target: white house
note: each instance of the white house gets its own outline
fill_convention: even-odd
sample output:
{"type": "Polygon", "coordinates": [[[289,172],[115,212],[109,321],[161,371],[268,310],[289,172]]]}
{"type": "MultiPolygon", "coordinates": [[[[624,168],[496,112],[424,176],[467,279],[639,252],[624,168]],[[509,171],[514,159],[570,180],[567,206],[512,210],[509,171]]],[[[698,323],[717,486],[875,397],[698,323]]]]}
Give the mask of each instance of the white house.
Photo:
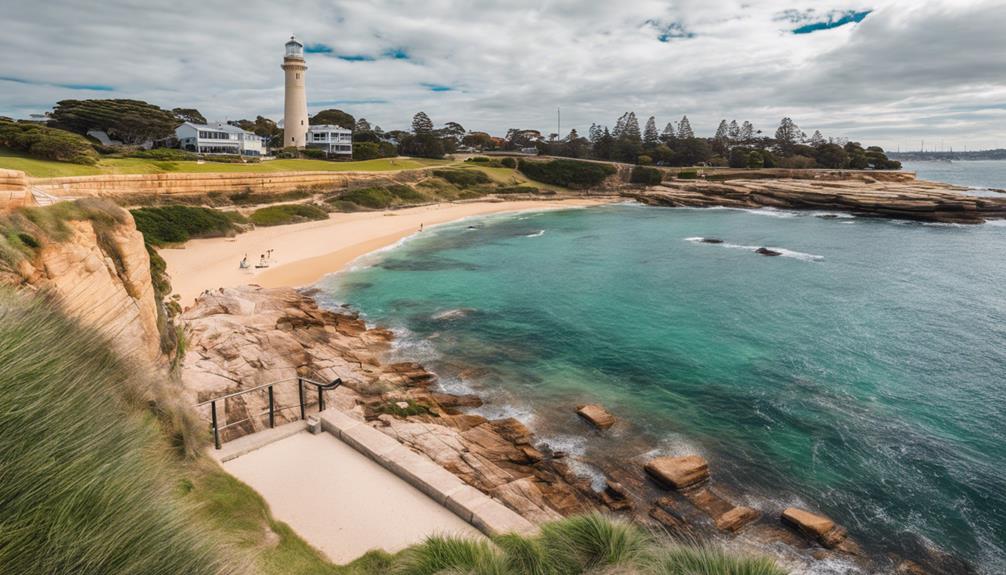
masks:
{"type": "Polygon", "coordinates": [[[228,154],[250,156],[260,156],[265,154],[264,138],[235,126],[223,123],[207,124],[197,124],[186,122],[176,128],[175,133],[180,145],[181,149],[204,154],[228,154]]]}
{"type": "Polygon", "coordinates": [[[335,125],[310,125],[307,132],[306,146],[312,148],[318,148],[323,149],[330,154],[337,155],[352,155],[352,131],[335,125]]]}

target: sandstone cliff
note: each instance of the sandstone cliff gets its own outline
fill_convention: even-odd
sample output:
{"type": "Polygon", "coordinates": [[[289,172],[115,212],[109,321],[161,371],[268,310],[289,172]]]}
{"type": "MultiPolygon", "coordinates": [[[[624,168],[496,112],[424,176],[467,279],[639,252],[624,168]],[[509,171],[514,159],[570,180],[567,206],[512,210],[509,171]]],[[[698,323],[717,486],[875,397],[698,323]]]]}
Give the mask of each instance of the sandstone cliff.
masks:
{"type": "Polygon", "coordinates": [[[128,212],[116,208],[114,222],[98,222],[86,219],[65,221],[66,238],[45,241],[32,259],[22,260],[18,265],[18,274],[9,274],[7,278],[53,298],[67,314],[108,337],[124,356],[157,362],[161,356],[157,308],[150,270],[150,262],[143,238],[128,212]]]}

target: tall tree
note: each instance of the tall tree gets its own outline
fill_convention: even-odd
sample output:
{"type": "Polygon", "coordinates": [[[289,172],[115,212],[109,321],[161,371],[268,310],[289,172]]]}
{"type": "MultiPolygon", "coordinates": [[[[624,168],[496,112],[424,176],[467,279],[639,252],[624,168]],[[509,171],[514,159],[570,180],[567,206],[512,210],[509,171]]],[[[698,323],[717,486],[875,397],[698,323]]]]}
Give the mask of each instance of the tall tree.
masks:
{"type": "Polygon", "coordinates": [[[792,153],[794,146],[800,142],[803,134],[793,120],[788,117],[786,117],[781,120],[780,124],[775,133],[776,145],[784,155],[789,155],[792,153]]]}
{"type": "Polygon", "coordinates": [[[350,130],[354,129],[356,122],[353,116],[339,109],[327,109],[317,113],[309,119],[309,125],[335,125],[350,130]]]}
{"type": "Polygon", "coordinates": [[[678,130],[677,134],[678,138],[683,139],[687,139],[694,138],[694,132],[691,127],[687,116],[684,116],[678,126],[678,130]]]}
{"type": "Polygon", "coordinates": [[[754,127],[752,123],[748,121],[744,121],[740,129],[739,140],[742,142],[747,143],[751,141],[754,137],[755,133],[754,127]]]}
{"type": "Polygon", "coordinates": [[[741,130],[736,120],[732,120],[729,125],[728,130],[728,136],[730,140],[736,142],[740,140],[740,134],[741,130]]]}
{"type": "Polygon", "coordinates": [[[643,140],[646,145],[651,146],[659,143],[659,134],[657,130],[654,116],[650,116],[646,123],[643,135],[643,140]]]}
{"type": "Polygon", "coordinates": [[[827,140],[823,136],[819,130],[815,130],[814,134],[812,136],[809,141],[810,145],[816,148],[821,146],[827,143],[827,140]]]}
{"type": "Polygon", "coordinates": [[[676,129],[673,122],[668,122],[664,128],[661,135],[661,139],[666,142],[673,141],[676,137],[676,129]]]}
{"type": "Polygon", "coordinates": [[[629,114],[630,113],[626,112],[617,120],[614,128],[611,133],[611,136],[617,139],[622,137],[624,133],[627,120],[629,114]]]}
{"type": "Polygon", "coordinates": [[[356,121],[354,128],[353,127],[354,132],[359,132],[364,133],[373,131],[371,125],[365,118],[361,118],[356,121]]]}
{"type": "Polygon", "coordinates": [[[629,112],[626,118],[624,129],[622,137],[634,142],[641,142],[641,134],[638,121],[634,112],[629,112]]]}
{"type": "Polygon", "coordinates": [[[602,128],[598,124],[592,123],[589,129],[588,134],[589,139],[592,144],[598,141],[602,135],[602,128]]]}
{"type": "Polygon", "coordinates": [[[428,116],[424,112],[420,111],[413,117],[412,124],[412,131],[416,134],[428,134],[433,132],[433,123],[428,116]]]}
{"type": "Polygon", "coordinates": [[[441,135],[448,138],[453,138],[456,142],[460,142],[464,136],[466,132],[465,128],[457,122],[447,122],[440,131],[441,135]]]}
{"type": "Polygon", "coordinates": [[[91,130],[100,130],[106,132],[110,138],[129,144],[141,144],[148,140],[157,140],[170,136],[179,122],[174,113],[143,101],[123,99],[93,99],[91,100],[65,100],[58,102],[51,115],[50,126],[84,135],[91,130]]]}
{"type": "Polygon", "coordinates": [[[724,118],[720,123],[714,136],[714,140],[720,143],[726,143],[729,139],[729,127],[727,122],[724,118]]]}

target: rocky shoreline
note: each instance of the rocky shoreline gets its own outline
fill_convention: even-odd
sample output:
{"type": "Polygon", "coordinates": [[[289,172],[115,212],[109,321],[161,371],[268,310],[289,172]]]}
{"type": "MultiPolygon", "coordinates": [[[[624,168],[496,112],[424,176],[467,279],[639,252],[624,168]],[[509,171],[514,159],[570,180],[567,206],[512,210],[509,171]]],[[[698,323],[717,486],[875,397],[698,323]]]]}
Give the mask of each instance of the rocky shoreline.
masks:
{"type": "MultiPolygon", "coordinates": [[[[569,455],[552,449],[515,418],[489,419],[468,411],[483,404],[479,396],[447,394],[437,389],[437,376],[415,362],[388,363],[393,335],[382,328],[369,328],[359,315],[345,308],[335,311],[320,308],[307,291],[249,286],[205,292],[182,316],[189,344],[180,371],[183,385],[192,402],[286,378],[301,376],[329,380],[341,377],[345,385],[330,393],[325,402],[350,416],[364,421],[419,453],[423,453],[465,481],[535,523],[600,508],[694,541],[715,540],[746,551],[771,554],[798,571],[812,571],[818,561],[836,561],[871,572],[920,573],[968,573],[960,561],[946,557],[915,558],[926,566],[887,554],[867,553],[842,527],[812,511],[789,508],[780,517],[735,502],[745,500],[732,486],[720,485],[708,463],[699,456],[651,457],[646,463],[587,461],[605,474],[604,489],[596,490],[589,479],[576,475],[569,455]]],[[[265,411],[266,397],[249,394],[225,403],[225,421],[245,421],[227,431],[230,438],[264,428],[265,418],[248,416],[265,411]]],[[[632,428],[599,405],[569,406],[584,419],[584,433],[608,434],[611,427],[632,428]]],[[[298,417],[296,385],[275,393],[280,422],[298,417]]]]}
{"type": "Polygon", "coordinates": [[[1006,198],[966,195],[966,188],[914,179],[879,179],[863,174],[841,178],[801,179],[790,178],[768,179],[747,179],[743,177],[719,180],[667,180],[658,185],[639,190],[625,190],[622,194],[649,205],[680,207],[696,207],[773,208],[784,209],[846,212],[865,217],[878,217],[928,222],[970,224],[979,224],[991,219],[1006,219],[1006,198]]]}

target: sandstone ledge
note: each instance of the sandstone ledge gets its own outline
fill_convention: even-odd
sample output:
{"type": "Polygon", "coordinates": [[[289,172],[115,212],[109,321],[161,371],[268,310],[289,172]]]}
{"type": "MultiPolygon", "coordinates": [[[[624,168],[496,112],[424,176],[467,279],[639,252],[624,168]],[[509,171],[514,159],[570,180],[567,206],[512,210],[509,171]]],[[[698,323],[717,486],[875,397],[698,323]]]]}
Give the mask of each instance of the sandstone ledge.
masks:
{"type": "Polygon", "coordinates": [[[1006,218],[1006,194],[1001,198],[966,195],[964,188],[924,181],[877,181],[871,178],[836,180],[782,179],[732,179],[724,181],[680,180],[667,181],[642,191],[623,193],[645,204],[679,207],[715,207],[756,208],[767,207],[802,210],[839,211],[866,216],[933,222],[977,224],[992,219],[1006,218]]]}

